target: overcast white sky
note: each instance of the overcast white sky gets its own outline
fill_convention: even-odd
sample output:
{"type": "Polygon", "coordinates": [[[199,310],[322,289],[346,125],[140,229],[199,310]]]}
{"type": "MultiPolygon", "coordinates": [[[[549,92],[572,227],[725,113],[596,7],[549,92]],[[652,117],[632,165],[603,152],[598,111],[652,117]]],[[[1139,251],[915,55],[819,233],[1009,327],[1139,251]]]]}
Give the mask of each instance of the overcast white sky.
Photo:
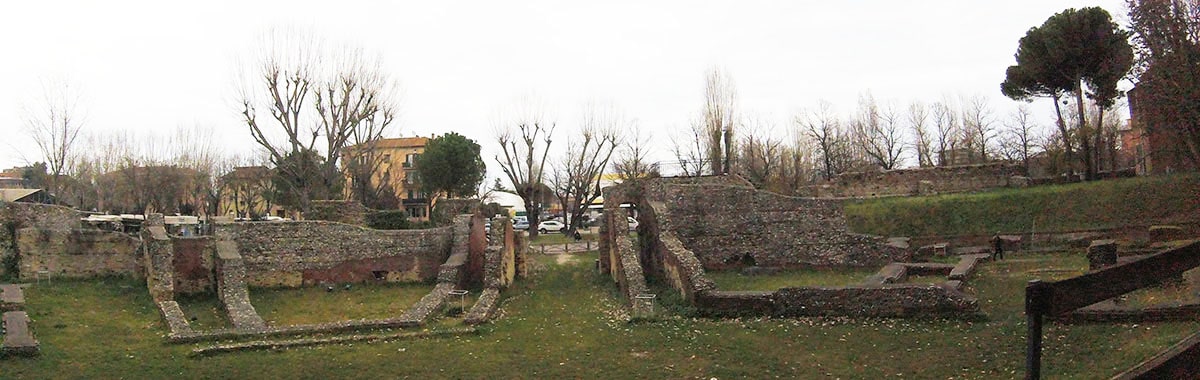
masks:
{"type": "MultiPolygon", "coordinates": [[[[1067,7],[1102,6],[1120,20],[1126,20],[1121,0],[1087,1],[1010,0],[1006,1],[574,1],[234,1],[32,1],[6,2],[0,13],[0,155],[0,169],[42,160],[24,130],[20,106],[39,101],[43,80],[69,81],[78,87],[88,133],[165,133],[183,125],[212,128],[228,152],[245,152],[255,146],[235,107],[237,61],[245,60],[263,33],[273,28],[302,28],[331,41],[348,43],[382,55],[387,71],[402,80],[404,113],[393,136],[427,135],[455,131],[481,142],[491,175],[496,176],[494,132],[497,115],[531,94],[542,101],[566,134],[578,124],[577,110],[588,101],[613,102],[654,139],[658,158],[667,159],[671,131],[684,129],[701,107],[704,72],[718,66],[734,79],[742,113],[773,124],[781,134],[792,127],[790,120],[800,109],[828,99],[842,114],[852,111],[860,94],[868,90],[881,101],[903,105],[912,100],[936,101],[946,96],[988,96],[998,117],[1003,117],[1016,104],[999,95],[999,86],[1024,31],[1067,7]]],[[[1038,115],[1048,115],[1049,103],[1034,103],[1038,115]]]]}

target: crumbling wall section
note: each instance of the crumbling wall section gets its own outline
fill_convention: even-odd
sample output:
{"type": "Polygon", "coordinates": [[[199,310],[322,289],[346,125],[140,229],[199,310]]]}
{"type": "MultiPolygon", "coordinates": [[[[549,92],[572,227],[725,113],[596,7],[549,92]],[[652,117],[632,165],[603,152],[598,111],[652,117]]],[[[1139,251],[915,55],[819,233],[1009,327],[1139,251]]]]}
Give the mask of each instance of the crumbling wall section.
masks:
{"type": "Polygon", "coordinates": [[[56,277],[83,278],[100,276],[121,275],[142,277],[144,274],[141,261],[141,241],[135,237],[122,233],[94,230],[82,230],[44,229],[31,227],[17,230],[16,235],[18,250],[20,254],[19,273],[22,280],[34,281],[40,270],[56,277]]]}
{"type": "Polygon", "coordinates": [[[79,227],[80,213],[73,209],[60,206],[19,202],[8,202],[0,201],[0,276],[5,276],[12,272],[19,272],[19,264],[17,238],[17,229],[30,228],[60,230],[69,230],[79,227]]]}

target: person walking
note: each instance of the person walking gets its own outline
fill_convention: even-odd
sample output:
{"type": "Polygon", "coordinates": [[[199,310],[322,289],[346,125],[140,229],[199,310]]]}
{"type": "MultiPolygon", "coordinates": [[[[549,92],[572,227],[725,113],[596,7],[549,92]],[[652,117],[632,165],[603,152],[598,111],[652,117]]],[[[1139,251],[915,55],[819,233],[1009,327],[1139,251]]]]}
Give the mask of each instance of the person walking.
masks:
{"type": "Polygon", "coordinates": [[[1004,260],[1003,242],[998,232],[992,237],[991,241],[993,248],[992,259],[993,261],[1000,260],[1004,260]]]}

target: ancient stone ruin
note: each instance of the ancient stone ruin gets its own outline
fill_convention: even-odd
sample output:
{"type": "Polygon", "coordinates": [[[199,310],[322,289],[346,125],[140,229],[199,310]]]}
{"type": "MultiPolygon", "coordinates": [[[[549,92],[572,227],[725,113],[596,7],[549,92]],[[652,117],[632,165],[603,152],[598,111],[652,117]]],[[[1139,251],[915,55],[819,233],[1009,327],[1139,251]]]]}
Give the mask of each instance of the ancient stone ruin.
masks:
{"type": "Polygon", "coordinates": [[[600,267],[611,275],[629,301],[634,315],[650,307],[637,296],[650,293],[645,278],[653,276],[664,280],[687,302],[707,315],[838,316],[905,317],[926,316],[973,318],[980,312],[976,299],[960,291],[961,282],[978,261],[974,259],[956,272],[954,266],[936,269],[958,276],[942,284],[894,284],[887,281],[840,287],[797,287],[766,291],[722,291],[706,276],[705,271],[744,267],[788,268],[881,267],[890,263],[907,261],[912,256],[905,244],[847,231],[840,200],[789,197],[753,189],[750,184],[734,175],[687,178],[664,178],[633,181],[605,189],[605,222],[602,228],[600,267]],[[620,204],[634,204],[638,215],[638,238],[634,241],[622,232],[628,229],[620,204]]]}
{"type": "MultiPolygon", "coordinates": [[[[161,214],[148,215],[139,235],[79,228],[79,213],[57,206],[17,203],[0,203],[0,222],[3,226],[0,257],[24,280],[36,281],[41,276],[77,278],[118,275],[145,279],[147,288],[171,331],[168,337],[171,342],[190,342],[249,336],[267,337],[422,326],[444,308],[452,292],[465,288],[480,292],[476,304],[467,311],[463,323],[476,324],[490,320],[498,305],[500,292],[514,282],[524,261],[525,250],[516,247],[522,242],[507,222],[497,221],[492,245],[485,234],[483,217],[473,212],[456,216],[448,226],[418,230],[376,230],[357,225],[325,221],[265,222],[238,222],[215,218],[212,236],[176,236],[168,234],[161,214]],[[436,284],[431,292],[400,315],[379,320],[353,320],[301,326],[272,326],[261,318],[250,301],[248,287],[292,287],[367,282],[423,282],[436,284]],[[214,293],[226,312],[233,328],[204,331],[194,330],[175,298],[179,294],[214,293]]],[[[28,324],[28,318],[5,315],[4,320],[15,338],[28,324]]],[[[4,287],[4,310],[19,308],[9,301],[14,290],[4,287]]],[[[265,342],[264,346],[278,346],[279,342],[265,342]]],[[[334,342],[346,338],[327,338],[334,342]]]]}

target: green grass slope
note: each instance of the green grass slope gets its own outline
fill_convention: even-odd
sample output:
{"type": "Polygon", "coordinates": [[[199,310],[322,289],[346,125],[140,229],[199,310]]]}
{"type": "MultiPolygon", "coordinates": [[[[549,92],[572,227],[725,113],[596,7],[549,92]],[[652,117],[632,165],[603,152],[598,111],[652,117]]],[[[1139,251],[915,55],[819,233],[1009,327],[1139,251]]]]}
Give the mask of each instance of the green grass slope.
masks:
{"type": "Polygon", "coordinates": [[[1006,233],[1037,231],[1063,231],[1200,220],[1200,174],[1134,178],[1062,185],[1040,186],[1022,189],[1005,189],[980,193],[914,197],[899,197],[852,201],[844,209],[851,231],[887,236],[915,236],[989,234],[999,231],[1006,233]]]}

